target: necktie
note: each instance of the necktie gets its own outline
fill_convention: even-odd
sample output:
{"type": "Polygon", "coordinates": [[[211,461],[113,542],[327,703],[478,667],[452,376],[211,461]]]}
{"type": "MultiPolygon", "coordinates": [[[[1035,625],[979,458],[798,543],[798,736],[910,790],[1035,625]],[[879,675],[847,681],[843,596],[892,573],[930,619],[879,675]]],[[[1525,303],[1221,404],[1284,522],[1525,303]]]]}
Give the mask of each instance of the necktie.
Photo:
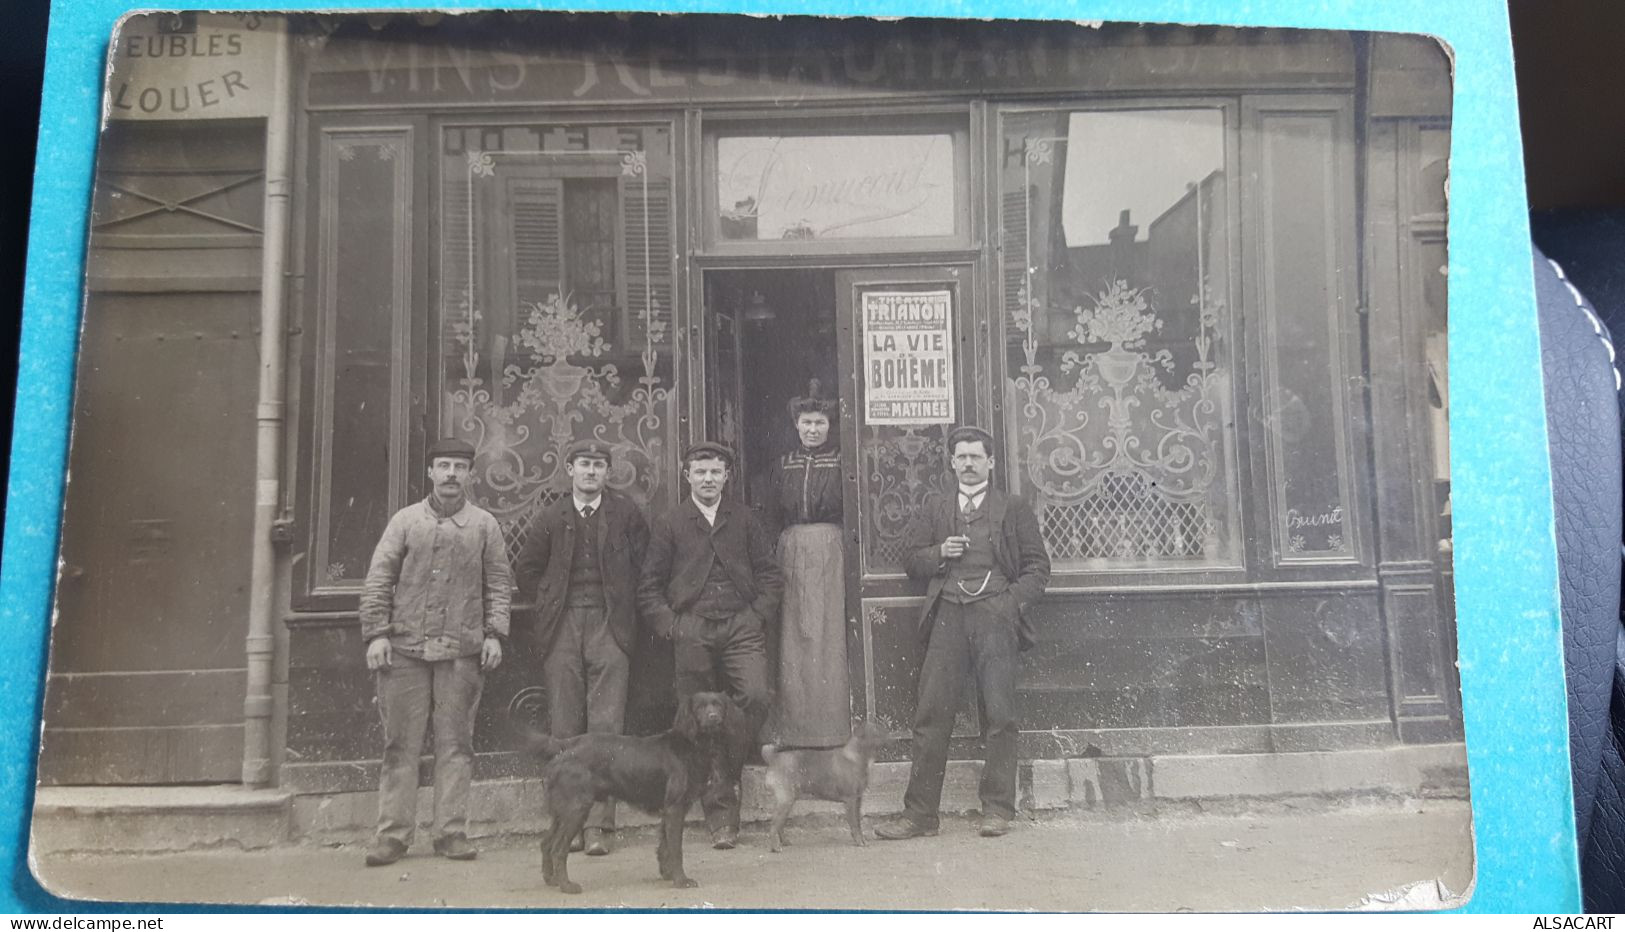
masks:
{"type": "Polygon", "coordinates": [[[961,493],[961,510],[962,514],[968,515],[975,511],[980,494],[973,494],[961,493]]]}
{"type": "Polygon", "coordinates": [[[590,520],[595,512],[595,507],[591,505],[585,505],[582,509],[581,513],[583,520],[590,520]]]}

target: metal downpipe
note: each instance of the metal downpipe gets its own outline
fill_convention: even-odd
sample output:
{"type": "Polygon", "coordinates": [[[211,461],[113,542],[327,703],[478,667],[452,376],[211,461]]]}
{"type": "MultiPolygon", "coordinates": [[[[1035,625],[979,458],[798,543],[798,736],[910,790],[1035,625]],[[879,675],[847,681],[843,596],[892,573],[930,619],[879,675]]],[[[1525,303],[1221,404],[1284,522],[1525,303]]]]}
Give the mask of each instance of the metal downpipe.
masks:
{"type": "Polygon", "coordinates": [[[265,143],[265,213],[262,240],[259,367],[256,448],[255,497],[246,660],[242,784],[263,787],[271,783],[272,679],[275,648],[274,623],[276,556],[272,536],[281,501],[280,461],[285,420],[287,235],[291,196],[290,157],[292,126],[291,36],[286,18],[277,17],[281,34],[277,42],[265,143]]]}

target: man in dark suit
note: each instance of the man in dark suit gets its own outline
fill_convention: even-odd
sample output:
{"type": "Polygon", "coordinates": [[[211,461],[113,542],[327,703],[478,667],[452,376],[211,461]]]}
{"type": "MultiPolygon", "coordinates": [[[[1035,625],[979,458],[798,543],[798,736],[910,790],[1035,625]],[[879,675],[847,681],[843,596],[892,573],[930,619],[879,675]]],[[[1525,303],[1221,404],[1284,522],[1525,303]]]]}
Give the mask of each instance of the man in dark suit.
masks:
{"type": "Polygon", "coordinates": [[[1016,676],[1018,651],[1032,646],[1032,629],[1022,612],[1043,594],[1050,575],[1050,563],[1034,513],[1028,505],[991,487],[990,478],[994,464],[992,436],[977,427],[958,427],[949,434],[947,443],[958,484],[957,495],[934,504],[911,527],[905,567],[909,577],[929,582],[920,620],[924,657],[918,680],[911,772],[902,815],[876,827],[877,837],[893,840],[936,834],[950,737],[965,681],[975,678],[986,758],[980,786],[982,837],[1005,835],[1016,808],[1017,768],[1016,676]]]}
{"type": "MultiPolygon", "coordinates": [[[[648,546],[648,526],[636,503],[605,486],[613,456],[607,444],[586,439],[567,447],[565,471],[571,480],[571,494],[543,508],[533,521],[516,567],[521,587],[536,586],[534,642],[544,657],[542,675],[547,689],[551,734],[566,739],[586,732],[619,734],[623,730],[631,654],[637,617],[636,584],[648,546]]],[[[608,800],[595,806],[582,836],[572,844],[589,855],[608,855],[614,838],[614,801],[608,800]]]]}
{"type": "Polygon", "coordinates": [[[702,799],[715,848],[728,849],[736,845],[739,820],[738,784],[746,753],[769,710],[765,627],[777,621],[784,580],[772,549],[772,540],[746,506],[722,495],[735,457],[721,444],[699,442],[684,452],[684,475],[692,493],[654,525],[638,592],[643,616],[656,634],[674,643],[676,689],[680,696],[723,688],[739,705],[746,721],[746,733],[738,736],[721,782],[702,799]]]}

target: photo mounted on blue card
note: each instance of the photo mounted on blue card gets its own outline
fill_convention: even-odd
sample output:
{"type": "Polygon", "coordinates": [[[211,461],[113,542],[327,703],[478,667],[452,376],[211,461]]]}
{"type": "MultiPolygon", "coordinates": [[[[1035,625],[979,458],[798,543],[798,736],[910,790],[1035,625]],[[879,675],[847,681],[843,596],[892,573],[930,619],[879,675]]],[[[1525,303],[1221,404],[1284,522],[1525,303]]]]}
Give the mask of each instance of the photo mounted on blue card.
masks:
{"type": "Polygon", "coordinates": [[[394,906],[1119,911],[1444,908],[1467,902],[1476,866],[1456,648],[1446,376],[1446,192],[1452,121],[1450,51],[1430,37],[1385,33],[1137,24],[482,11],[471,13],[144,13],[124,18],[111,40],[87,254],[84,317],[29,863],[48,891],[93,900],[394,906]]]}

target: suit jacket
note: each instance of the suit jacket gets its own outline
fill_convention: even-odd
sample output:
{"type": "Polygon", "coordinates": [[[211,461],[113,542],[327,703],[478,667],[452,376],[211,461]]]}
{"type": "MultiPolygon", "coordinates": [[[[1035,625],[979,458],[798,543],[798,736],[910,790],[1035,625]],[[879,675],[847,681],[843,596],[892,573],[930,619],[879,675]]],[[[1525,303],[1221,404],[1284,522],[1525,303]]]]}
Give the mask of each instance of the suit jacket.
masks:
{"type": "MultiPolygon", "coordinates": [[[[1042,596],[1049,580],[1051,565],[1037,521],[1031,508],[1020,498],[1011,497],[990,486],[985,499],[988,521],[1002,530],[993,537],[994,562],[1009,581],[1008,592],[1014,596],[1013,608],[1004,607],[1008,600],[992,600],[999,606],[995,610],[1013,611],[1020,650],[1027,650],[1035,644],[1035,631],[1025,616],[1025,608],[1042,596]]],[[[931,620],[947,576],[947,565],[940,555],[940,546],[944,539],[956,532],[958,495],[947,495],[930,507],[910,528],[905,569],[909,577],[928,581],[925,605],[919,619],[921,641],[929,639],[931,620]]]]}
{"type": "Polygon", "coordinates": [[[773,541],[748,507],[726,496],[720,501],[714,529],[689,496],[683,501],[655,523],[639,587],[639,600],[644,619],[658,636],[671,638],[677,617],[696,604],[714,560],[718,559],[763,626],[776,620],[785,582],[773,549],[773,541]]]}
{"type": "MultiPolygon", "coordinates": [[[[550,648],[567,603],[577,531],[582,523],[572,496],[568,495],[542,509],[533,520],[527,540],[515,566],[520,588],[535,592],[536,603],[534,629],[537,647],[545,653],[550,648]]],[[[606,489],[602,494],[597,545],[607,616],[613,637],[624,653],[632,653],[637,615],[636,581],[645,558],[649,536],[648,527],[639,507],[625,495],[606,489]]]]}

